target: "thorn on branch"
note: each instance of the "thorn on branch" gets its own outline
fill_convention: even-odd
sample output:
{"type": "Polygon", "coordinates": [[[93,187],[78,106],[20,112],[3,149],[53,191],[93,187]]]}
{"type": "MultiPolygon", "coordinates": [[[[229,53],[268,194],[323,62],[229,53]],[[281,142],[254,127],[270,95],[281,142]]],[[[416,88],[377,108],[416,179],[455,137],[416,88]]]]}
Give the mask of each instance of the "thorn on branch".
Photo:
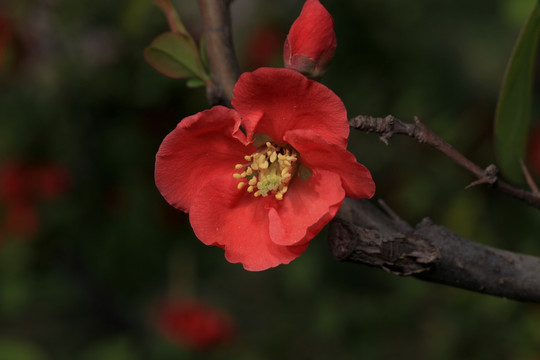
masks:
{"type": "Polygon", "coordinates": [[[498,171],[497,167],[493,164],[489,164],[486,168],[483,173],[482,177],[466,186],[465,189],[471,188],[471,187],[483,184],[487,184],[492,185],[498,180],[498,171]]]}
{"type": "MultiPolygon", "coordinates": [[[[533,191],[527,191],[513,187],[513,186],[497,178],[497,169],[493,164],[484,169],[474,163],[429,129],[415,115],[413,123],[404,123],[390,114],[384,118],[361,115],[349,120],[350,126],[358,130],[377,133],[381,141],[388,145],[388,140],[395,134],[399,134],[406,135],[413,138],[419,142],[427,144],[433,147],[445,155],[472,174],[478,179],[466,187],[467,188],[481,184],[488,184],[499,190],[527,203],[527,204],[540,209],[540,194],[532,179],[526,180],[533,191]]],[[[526,169],[523,173],[527,174],[526,169]]]]}
{"type": "Polygon", "coordinates": [[[540,195],[540,194],[539,190],[530,173],[528,169],[524,163],[523,160],[520,160],[521,165],[523,173],[525,177],[527,183],[532,192],[536,195],[540,195]]]}

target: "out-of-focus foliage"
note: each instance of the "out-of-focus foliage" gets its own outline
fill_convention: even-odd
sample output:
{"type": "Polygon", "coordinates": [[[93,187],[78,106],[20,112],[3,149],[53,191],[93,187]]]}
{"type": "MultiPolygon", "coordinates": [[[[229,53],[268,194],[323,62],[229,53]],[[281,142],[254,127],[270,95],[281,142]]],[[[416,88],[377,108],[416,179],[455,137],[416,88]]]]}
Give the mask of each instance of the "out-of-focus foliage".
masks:
{"type": "Polygon", "coordinates": [[[523,177],[521,163],[524,158],[531,113],[532,88],[534,71],[535,59],[540,32],[540,7],[536,4],[521,32],[507,66],[498,101],[495,119],[495,138],[496,152],[499,165],[504,174],[517,182],[523,177]]]}
{"type": "MultiPolygon", "coordinates": [[[[182,118],[207,108],[204,89],[187,89],[184,82],[162,76],[144,62],[143,49],[169,27],[160,10],[148,0],[105,1],[9,0],[1,2],[0,51],[0,166],[16,161],[32,168],[53,163],[70,173],[70,189],[53,197],[33,202],[39,221],[37,231],[30,236],[0,229],[0,359],[108,360],[231,359],[506,359],[531,360],[540,358],[540,307],[390,275],[357,265],[334,262],[328,253],[324,231],[303,255],[289,265],[254,274],[226,262],[220,249],[203,246],[193,235],[186,216],[167,205],[153,185],[153,158],[162,139],[182,118]],[[197,301],[215,306],[234,320],[236,332],[232,341],[212,348],[192,350],[168,341],[155,325],[156,306],[170,299],[197,301]]],[[[336,21],[337,53],[323,81],[342,98],[350,114],[393,115],[409,121],[415,115],[469,157],[483,166],[494,161],[492,121],[506,62],[534,0],[407,0],[322,1],[336,21]]],[[[473,178],[440,154],[406,138],[393,138],[387,148],[375,135],[353,132],[349,147],[373,173],[377,186],[377,195],[413,224],[426,216],[477,242],[540,256],[540,212],[485,187],[463,189],[473,178]]],[[[304,1],[235,0],[232,4],[235,41],[244,71],[260,64],[246,46],[259,29],[272,29],[283,40],[304,1]]],[[[195,39],[200,38],[200,23],[195,2],[175,1],[184,23],[195,39]]],[[[267,56],[269,66],[280,66],[281,48],[269,43],[279,54],[267,56]]],[[[538,90],[535,86],[532,121],[538,123],[538,90]]],[[[13,206],[1,201],[0,214],[4,217],[13,206]]]]}

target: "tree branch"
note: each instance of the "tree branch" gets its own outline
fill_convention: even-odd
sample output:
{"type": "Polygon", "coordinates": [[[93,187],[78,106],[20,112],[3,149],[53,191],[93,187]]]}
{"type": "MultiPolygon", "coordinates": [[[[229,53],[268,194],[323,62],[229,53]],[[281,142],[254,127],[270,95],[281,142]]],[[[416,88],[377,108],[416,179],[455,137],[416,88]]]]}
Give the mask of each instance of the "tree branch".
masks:
{"type": "Polygon", "coordinates": [[[415,118],[415,123],[405,123],[390,115],[384,118],[380,118],[360,115],[349,120],[351,127],[359,130],[378,133],[381,140],[387,145],[392,135],[397,134],[407,135],[415,139],[419,142],[428,144],[445,154],[456,163],[470,172],[478,179],[467,187],[483,184],[488,184],[499,190],[527,203],[527,204],[540,209],[540,194],[518,189],[503,181],[497,177],[497,168],[492,164],[483,169],[471,161],[430,130],[417,118],[415,118]]]}
{"type": "Polygon", "coordinates": [[[356,200],[347,199],[331,224],[329,235],[329,244],[332,255],[338,260],[359,263],[379,268],[397,275],[413,276],[419,279],[515,300],[540,303],[540,258],[511,252],[472,242],[460,237],[443,227],[434,224],[427,218],[423,220],[414,228],[396,216],[385,214],[367,200],[356,200]]]}
{"type": "Polygon", "coordinates": [[[239,68],[234,51],[229,8],[230,0],[198,0],[203,23],[203,30],[210,70],[212,75],[213,85],[207,88],[207,97],[210,103],[214,105],[219,104],[230,106],[234,86],[239,76],[239,68]]]}
{"type": "MultiPolygon", "coordinates": [[[[470,242],[437,225],[426,219],[413,228],[388,209],[386,215],[366,200],[355,201],[347,199],[330,226],[329,243],[332,254],[337,260],[354,262],[375,266],[399,275],[410,275],[420,279],[522,301],[540,302],[540,258],[518,254],[470,242]]],[[[198,0],[203,22],[207,53],[214,84],[206,90],[210,103],[230,105],[233,89],[239,74],[238,67],[233,48],[228,5],[233,0],[198,0]]],[[[515,189],[497,178],[495,166],[482,169],[462,155],[416,120],[416,124],[406,124],[390,116],[384,119],[359,116],[350,120],[351,126],[361,130],[379,133],[385,144],[393,134],[406,134],[435,147],[472,173],[480,180],[475,183],[488,183],[540,209],[540,198],[522,190],[515,189]]]]}

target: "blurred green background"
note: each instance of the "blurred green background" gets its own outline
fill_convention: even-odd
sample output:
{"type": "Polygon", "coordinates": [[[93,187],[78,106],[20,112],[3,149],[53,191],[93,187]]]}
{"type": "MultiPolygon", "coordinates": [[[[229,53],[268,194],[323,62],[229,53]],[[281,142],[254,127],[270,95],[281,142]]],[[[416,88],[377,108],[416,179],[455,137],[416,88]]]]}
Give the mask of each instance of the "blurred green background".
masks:
{"type": "MultiPolygon", "coordinates": [[[[153,160],[161,140],[182,118],[207,108],[204,89],[187,89],[181,81],[166,78],[145,64],[141,51],[168,26],[162,12],[148,0],[97,0],[90,2],[59,0],[2,0],[0,8],[0,173],[23,166],[22,179],[39,167],[58,166],[70,175],[54,196],[45,197],[31,183],[24,194],[12,200],[13,187],[2,185],[0,232],[0,360],[289,359],[540,359],[540,306],[501,299],[388,274],[362,266],[336,262],[330,257],[323,230],[304,254],[289,265],[254,274],[226,262],[221,249],[202,245],[193,235],[186,215],[167,205],[153,184],[153,160]],[[194,299],[218,308],[236,322],[235,336],[224,344],[201,350],[169,342],[157,328],[154,314],[165,299],[194,299]],[[10,220],[22,201],[31,215],[10,220]],[[27,221],[35,225],[35,231],[24,231],[27,221]]],[[[491,138],[494,109],[505,65],[520,29],[535,0],[361,0],[323,0],[335,20],[339,49],[323,82],[342,98],[351,116],[362,114],[381,116],[392,114],[408,122],[415,116],[482,167],[494,161],[491,138]]],[[[393,138],[387,148],[374,134],[351,133],[350,148],[372,172],[378,188],[376,194],[412,224],[426,216],[473,241],[540,256],[540,212],[485,187],[462,189],[475,179],[439,153],[408,138],[393,138]]],[[[281,45],[292,22],[300,12],[303,1],[235,0],[232,5],[235,42],[243,71],[262,65],[281,66],[281,45]]],[[[196,0],[173,2],[195,38],[201,34],[196,0]]]]}

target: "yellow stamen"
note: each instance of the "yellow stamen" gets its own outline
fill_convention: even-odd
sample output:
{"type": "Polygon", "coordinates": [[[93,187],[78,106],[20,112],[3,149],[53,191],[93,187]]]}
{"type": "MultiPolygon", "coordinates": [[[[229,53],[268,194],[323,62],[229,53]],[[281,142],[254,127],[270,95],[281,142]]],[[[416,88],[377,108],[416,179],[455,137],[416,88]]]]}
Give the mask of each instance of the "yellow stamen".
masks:
{"type": "Polygon", "coordinates": [[[236,164],[234,169],[239,170],[243,169],[242,173],[233,173],[234,179],[247,179],[238,183],[237,187],[240,189],[246,188],[247,193],[252,193],[254,197],[264,197],[271,195],[278,200],[283,200],[285,194],[288,190],[288,185],[296,173],[298,165],[297,160],[297,154],[291,148],[278,146],[268,142],[256,152],[250,155],[244,156],[244,159],[250,163],[246,164],[236,164]]]}

